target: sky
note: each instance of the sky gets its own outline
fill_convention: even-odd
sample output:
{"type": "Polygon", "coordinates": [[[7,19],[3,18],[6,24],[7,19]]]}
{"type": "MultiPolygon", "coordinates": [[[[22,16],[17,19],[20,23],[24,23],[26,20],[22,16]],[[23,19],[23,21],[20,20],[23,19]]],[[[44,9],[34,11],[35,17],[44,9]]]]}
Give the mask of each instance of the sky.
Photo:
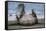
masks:
{"type": "MultiPolygon", "coordinates": [[[[38,17],[40,16],[44,17],[44,4],[40,4],[32,3],[24,3],[24,9],[26,13],[26,14],[30,14],[32,10],[33,8],[34,10],[34,11],[38,17]]],[[[19,10],[18,8],[18,4],[19,6],[20,2],[8,2],[8,14],[11,15],[9,14],[16,15],[16,13],[19,13],[17,12],[21,10],[22,9],[19,10]]]]}

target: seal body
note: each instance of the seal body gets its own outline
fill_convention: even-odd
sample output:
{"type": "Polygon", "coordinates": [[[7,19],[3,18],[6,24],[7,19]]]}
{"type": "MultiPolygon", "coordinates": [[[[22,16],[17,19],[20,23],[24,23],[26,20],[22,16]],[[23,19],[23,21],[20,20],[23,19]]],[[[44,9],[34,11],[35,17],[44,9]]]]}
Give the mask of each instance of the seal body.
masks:
{"type": "Polygon", "coordinates": [[[36,18],[31,15],[24,15],[20,20],[20,24],[26,24],[24,25],[29,24],[35,24],[36,20],[35,22],[36,18]]]}

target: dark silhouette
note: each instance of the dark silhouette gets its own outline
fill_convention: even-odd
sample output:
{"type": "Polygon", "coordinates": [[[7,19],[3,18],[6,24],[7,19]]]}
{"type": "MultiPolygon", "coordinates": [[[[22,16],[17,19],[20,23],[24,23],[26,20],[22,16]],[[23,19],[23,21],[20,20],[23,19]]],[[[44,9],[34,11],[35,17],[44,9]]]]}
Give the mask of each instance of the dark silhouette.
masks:
{"type": "Polygon", "coordinates": [[[35,20],[35,24],[39,23],[38,22],[38,20],[36,14],[32,8],[32,13],[33,17],[37,18],[35,20]]]}
{"type": "Polygon", "coordinates": [[[18,23],[16,24],[19,24],[19,18],[16,14],[16,18],[18,23]]]}
{"type": "Polygon", "coordinates": [[[18,23],[16,24],[20,24],[20,21],[19,21],[23,16],[25,12],[24,9],[24,4],[19,4],[18,7],[21,8],[22,6],[22,9],[20,13],[20,17],[19,18],[16,14],[16,16],[18,23]]]}
{"type": "Polygon", "coordinates": [[[25,12],[24,9],[24,4],[19,4],[22,6],[22,10],[20,16],[20,18],[22,18],[25,12]]]}

